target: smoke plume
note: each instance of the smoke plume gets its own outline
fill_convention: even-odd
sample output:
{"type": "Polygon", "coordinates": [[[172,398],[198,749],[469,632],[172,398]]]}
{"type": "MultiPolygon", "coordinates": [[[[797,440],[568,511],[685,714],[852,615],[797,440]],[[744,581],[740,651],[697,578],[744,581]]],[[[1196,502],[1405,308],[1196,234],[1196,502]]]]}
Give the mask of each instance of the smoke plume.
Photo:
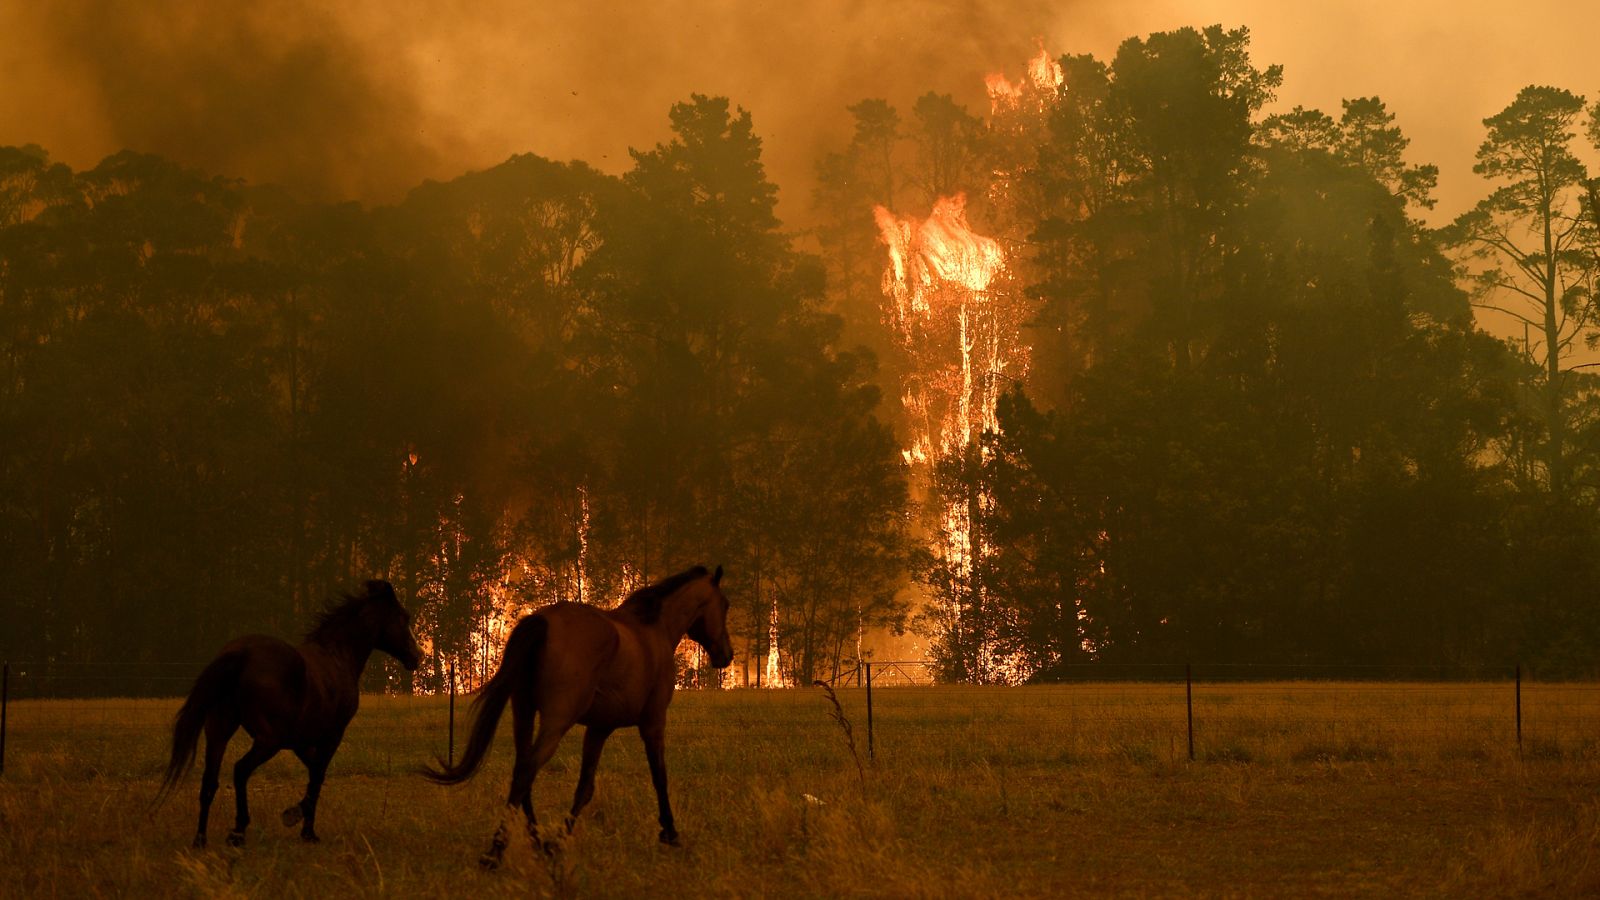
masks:
{"type": "Polygon", "coordinates": [[[215,173],[286,184],[319,199],[393,200],[424,178],[447,178],[527,151],[558,159],[581,158],[614,173],[628,167],[628,147],[647,147],[666,137],[666,109],[692,92],[727,95],[753,113],[786,220],[803,218],[817,154],[849,139],[845,106],[865,97],[885,97],[907,114],[915,97],[929,90],[952,94],[976,113],[987,110],[982,76],[1001,67],[1015,74],[1041,41],[1053,52],[1091,52],[1108,59],[1123,37],[1212,22],[1251,27],[1257,64],[1285,63],[1286,81],[1276,111],[1302,102],[1338,115],[1340,98],[1380,94],[1412,140],[1412,159],[1441,165],[1438,220],[1446,221],[1484,192],[1470,170],[1483,119],[1505,105],[1525,83],[1552,83],[1591,95],[1600,91],[1591,60],[1600,9],[1558,0],[1531,0],[1516,6],[1479,2],[1400,5],[1363,0],[1294,5],[1268,0],[1152,0],[1140,3],[944,0],[804,0],[778,5],[725,0],[664,0],[649,4],[578,0],[449,0],[425,5],[372,0],[320,5],[309,0],[203,3],[186,0],[54,0],[0,4],[0,143],[36,143],[78,168],[125,147],[154,152],[215,173]]]}

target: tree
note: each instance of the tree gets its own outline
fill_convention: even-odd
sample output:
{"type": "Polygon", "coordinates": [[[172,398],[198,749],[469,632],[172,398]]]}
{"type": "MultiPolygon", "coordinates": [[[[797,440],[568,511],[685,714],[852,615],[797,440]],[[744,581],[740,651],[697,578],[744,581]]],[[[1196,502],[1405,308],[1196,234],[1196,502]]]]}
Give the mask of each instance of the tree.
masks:
{"type": "Polygon", "coordinates": [[[1308,109],[1297,105],[1288,113],[1276,114],[1265,119],[1257,129],[1257,137],[1266,147],[1279,147],[1292,152],[1321,151],[1331,153],[1341,142],[1343,137],[1339,125],[1330,116],[1318,109],[1308,109]]]}
{"type": "Polygon", "coordinates": [[[1136,241],[1142,265],[1128,268],[1127,276],[1137,279],[1149,311],[1147,321],[1160,329],[1169,354],[1181,368],[1191,365],[1208,300],[1212,294],[1223,245],[1214,238],[1238,198],[1247,164],[1253,114],[1269,101],[1281,80],[1281,66],[1256,70],[1248,59],[1248,31],[1211,27],[1204,30],[1184,29],[1124,41],[1111,64],[1103,130],[1115,138],[1122,199],[1118,214],[1126,237],[1136,241]]]}
{"type": "Polygon", "coordinates": [[[870,415],[879,398],[870,387],[870,356],[841,349],[839,317],[824,311],[821,262],[792,248],[774,213],[776,187],[766,180],[750,115],[722,98],[695,97],[673,108],[674,139],[636,157],[636,166],[624,179],[628,192],[600,211],[601,245],[584,265],[580,278],[595,307],[595,341],[606,348],[604,371],[622,399],[624,412],[607,484],[595,503],[619,505],[633,521],[620,540],[650,547],[650,556],[627,561],[641,573],[686,559],[726,559],[748,593],[737,621],[751,653],[765,655],[776,618],[780,642],[799,644],[784,661],[791,672],[812,673],[840,647],[841,610],[858,610],[867,624],[893,619],[893,596],[869,569],[894,571],[895,531],[883,519],[904,486],[895,453],[870,415]]]}
{"type": "MultiPolygon", "coordinates": [[[[1600,176],[1589,179],[1586,185],[1586,193],[1590,218],[1596,229],[1600,232],[1600,176]]],[[[1591,145],[1600,152],[1600,99],[1589,110],[1589,120],[1586,133],[1591,145]]],[[[1600,254],[1599,248],[1596,254],[1600,254]]]]}
{"type": "Polygon", "coordinates": [[[1572,468],[1573,400],[1580,386],[1567,363],[1575,343],[1593,333],[1596,226],[1582,215],[1580,193],[1587,179],[1586,168],[1571,149],[1583,99],[1563,89],[1530,85],[1503,111],[1484,120],[1488,134],[1478,151],[1475,172],[1500,185],[1448,228],[1446,239],[1476,265],[1476,306],[1509,316],[1530,330],[1524,351],[1541,361],[1540,403],[1545,432],[1543,461],[1548,489],[1559,496],[1568,490],[1572,468]]]}
{"type": "Polygon", "coordinates": [[[961,191],[971,182],[974,168],[982,156],[983,123],[949,95],[930,92],[918,98],[913,107],[914,124],[909,134],[916,152],[912,179],[928,205],[961,191]]]}
{"type": "Polygon", "coordinates": [[[1050,385],[1048,399],[1055,401],[1054,387],[1064,388],[1107,344],[1131,304],[1120,298],[1122,288],[1133,281],[1124,270],[1130,265],[1125,235],[1127,206],[1123,204],[1127,174],[1120,142],[1124,137],[1110,110],[1111,77],[1108,65],[1088,55],[1061,57],[1063,83],[1070,86],[1050,110],[1045,139],[1037,149],[1038,164],[1032,173],[1042,205],[1031,239],[1034,265],[1042,280],[1030,288],[1043,299],[1038,317],[1036,369],[1042,376],[1034,382],[1050,385]]]}
{"type": "Polygon", "coordinates": [[[1001,643],[1044,676],[1076,660],[1168,661],[1198,654],[1231,659],[1392,659],[1425,638],[1428,653],[1483,659],[1499,620],[1496,590],[1512,569],[1492,527],[1507,512],[1504,473],[1492,451],[1508,434],[1518,369],[1497,341],[1471,331],[1469,308],[1433,238],[1407,211],[1428,202],[1433,169],[1404,161],[1405,138],[1376,98],[1348,102],[1341,120],[1304,108],[1256,123],[1253,118],[1278,81],[1277,69],[1252,66],[1243,35],[1210,28],[1127,42],[1108,68],[1067,57],[1068,85],[1040,160],[1050,216],[1040,227],[1041,292],[1076,340],[1065,384],[1047,379],[1007,398],[982,477],[994,500],[984,535],[997,548],[987,577],[1006,607],[991,618],[1001,643]],[[1451,541],[1436,547],[1423,537],[1449,530],[1451,541]]]}
{"type": "Polygon", "coordinates": [[[1343,112],[1335,145],[1337,155],[1366,172],[1409,204],[1430,209],[1434,206],[1432,191],[1437,183],[1438,170],[1436,165],[1407,166],[1402,156],[1409,143],[1394,122],[1394,116],[1377,96],[1342,101],[1343,112]]]}
{"type": "MultiPolygon", "coordinates": [[[[854,121],[853,139],[843,151],[825,153],[818,162],[811,206],[818,220],[815,232],[826,271],[829,308],[841,317],[847,342],[870,347],[881,362],[892,359],[892,345],[883,327],[879,306],[881,299],[882,250],[871,212],[876,205],[895,209],[900,191],[899,147],[904,137],[898,112],[883,99],[866,99],[847,108],[854,121]]],[[[892,372],[886,374],[885,383],[893,383],[892,372]]]]}

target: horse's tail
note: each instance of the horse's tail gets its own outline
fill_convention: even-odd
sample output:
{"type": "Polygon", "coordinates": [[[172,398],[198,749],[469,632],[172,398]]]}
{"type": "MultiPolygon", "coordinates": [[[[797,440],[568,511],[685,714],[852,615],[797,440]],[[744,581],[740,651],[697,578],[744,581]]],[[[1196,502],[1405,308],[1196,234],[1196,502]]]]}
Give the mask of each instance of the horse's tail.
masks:
{"type": "Polygon", "coordinates": [[[156,803],[160,803],[192,766],[199,737],[209,713],[235,690],[246,656],[241,652],[230,652],[217,657],[201,672],[174,721],[171,753],[165,776],[156,803]]]}
{"type": "Polygon", "coordinates": [[[472,706],[472,724],[466,746],[459,762],[452,765],[439,758],[437,768],[424,767],[422,775],[439,784],[457,784],[465,781],[475,773],[490,748],[498,722],[507,703],[517,691],[531,689],[544,653],[548,632],[548,622],[542,615],[531,615],[518,622],[508,638],[499,667],[495,674],[481,689],[472,706]]]}

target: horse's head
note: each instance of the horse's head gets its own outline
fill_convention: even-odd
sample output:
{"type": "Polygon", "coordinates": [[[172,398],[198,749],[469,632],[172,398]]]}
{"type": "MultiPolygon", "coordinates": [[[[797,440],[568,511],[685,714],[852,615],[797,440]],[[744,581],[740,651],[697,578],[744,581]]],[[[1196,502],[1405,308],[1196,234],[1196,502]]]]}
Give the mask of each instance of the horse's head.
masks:
{"type": "Polygon", "coordinates": [[[365,583],[366,599],[362,612],[364,622],[372,632],[374,648],[390,654],[409,671],[414,671],[420,663],[422,654],[410,627],[411,617],[400,603],[391,584],[383,580],[370,580],[365,583]]]}
{"type": "Polygon", "coordinates": [[[715,668],[725,668],[732,663],[734,654],[726,623],[729,602],[720,589],[720,582],[723,572],[720,564],[713,574],[708,577],[698,615],[687,630],[687,636],[698,644],[708,653],[715,668]]]}

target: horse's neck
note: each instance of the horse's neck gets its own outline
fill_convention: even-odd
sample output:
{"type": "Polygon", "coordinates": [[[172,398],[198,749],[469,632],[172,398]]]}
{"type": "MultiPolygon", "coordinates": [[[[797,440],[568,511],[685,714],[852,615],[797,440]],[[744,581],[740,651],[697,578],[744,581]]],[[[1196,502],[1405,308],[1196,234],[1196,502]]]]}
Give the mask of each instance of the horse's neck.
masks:
{"type": "Polygon", "coordinates": [[[673,648],[684,637],[700,610],[700,603],[692,588],[683,588],[664,600],[656,624],[673,648]]]}
{"type": "Polygon", "coordinates": [[[307,646],[313,648],[332,663],[335,670],[353,684],[358,684],[373,650],[370,642],[365,642],[347,635],[331,636],[317,635],[308,640],[307,646]]]}

